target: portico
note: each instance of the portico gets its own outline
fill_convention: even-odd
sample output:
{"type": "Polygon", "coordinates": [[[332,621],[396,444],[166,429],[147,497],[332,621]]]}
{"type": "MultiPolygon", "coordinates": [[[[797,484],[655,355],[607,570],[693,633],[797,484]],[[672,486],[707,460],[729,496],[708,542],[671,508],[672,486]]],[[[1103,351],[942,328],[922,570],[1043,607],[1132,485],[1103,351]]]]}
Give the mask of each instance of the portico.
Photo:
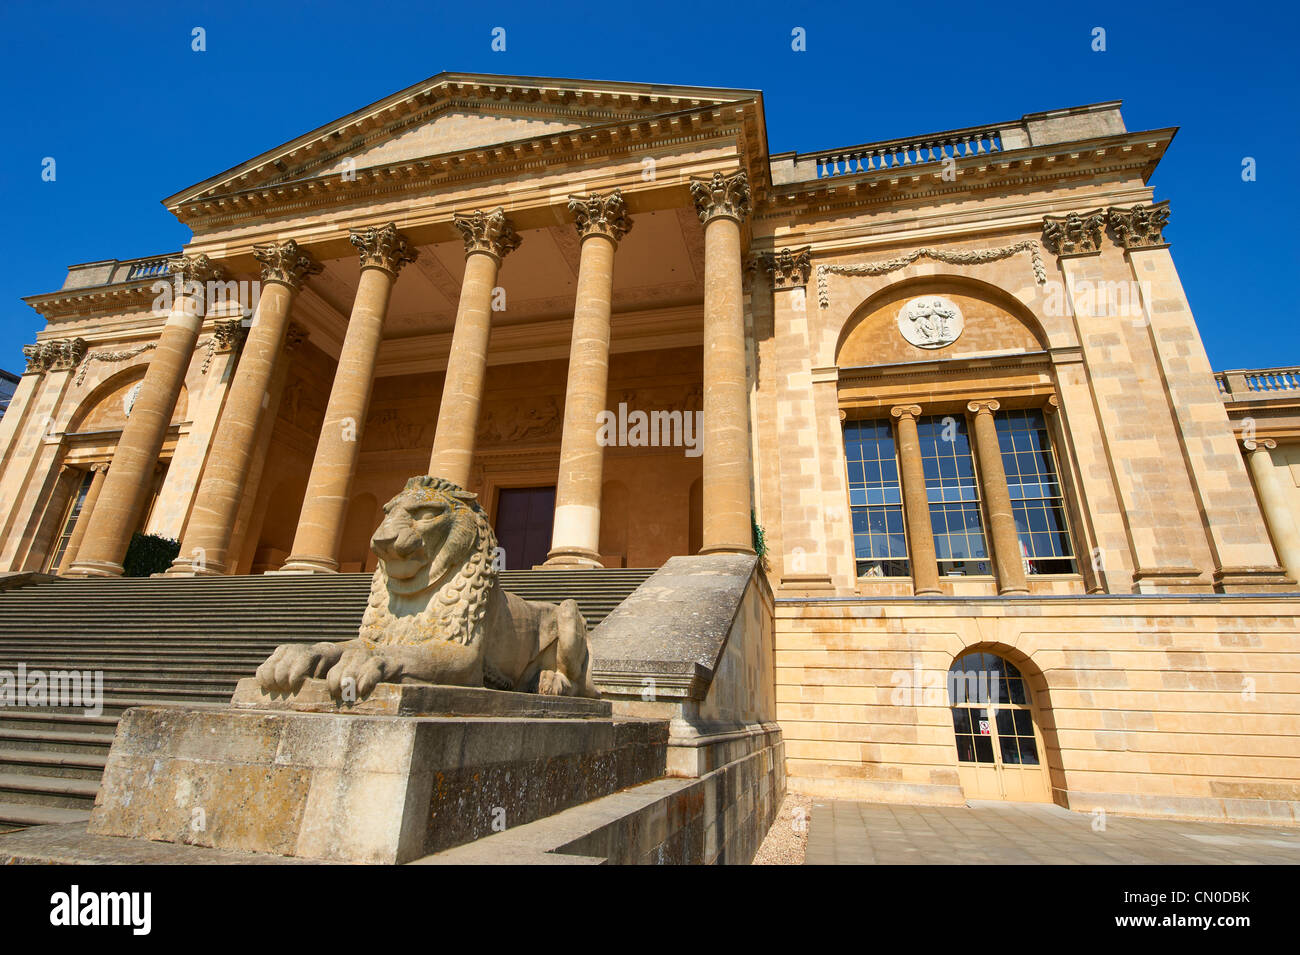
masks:
{"type": "MultiPolygon", "coordinates": [[[[241,278],[260,294],[246,306],[247,339],[225,386],[201,473],[175,524],[182,549],[169,573],[203,575],[251,572],[329,573],[366,566],[365,528],[404,476],[428,470],[477,492],[494,518],[502,491],[554,488],[544,562],[560,569],[661,562],[676,553],[753,551],[749,405],[753,370],[746,367],[743,277],[751,186],[746,141],[756,118],[751,95],[721,90],[658,98],[609,89],[506,89],[445,83],[392,97],[365,118],[354,116],[170,198],[167,204],[196,232],[192,244],[166,268],[181,290],[169,326],[178,328],[141,385],[139,405],[147,414],[131,422],[119,446],[143,459],[157,456],[158,424],[174,404],[184,362],[204,328],[202,285],[208,279],[241,278]],[[702,415],[701,448],[610,446],[600,438],[601,415],[624,406],[645,414],[702,415]],[[371,129],[394,113],[425,116],[427,144],[370,133],[356,154],[329,153],[325,143],[371,129]],[[539,134],[504,152],[494,146],[501,123],[539,134]],[[293,155],[293,187],[272,166],[293,155]],[[512,164],[519,173],[504,193],[496,177],[512,164]],[[512,399],[511,382],[546,383],[512,399]],[[658,515],[656,491],[672,501],[672,516],[658,515]],[[671,120],[650,119],[672,101],[678,108],[671,120]],[[629,522],[645,527],[640,558],[629,522]],[[420,185],[455,172],[444,190],[420,185]]],[[[141,482],[127,455],[104,482],[69,573],[114,575],[139,520],[141,482]]]]}

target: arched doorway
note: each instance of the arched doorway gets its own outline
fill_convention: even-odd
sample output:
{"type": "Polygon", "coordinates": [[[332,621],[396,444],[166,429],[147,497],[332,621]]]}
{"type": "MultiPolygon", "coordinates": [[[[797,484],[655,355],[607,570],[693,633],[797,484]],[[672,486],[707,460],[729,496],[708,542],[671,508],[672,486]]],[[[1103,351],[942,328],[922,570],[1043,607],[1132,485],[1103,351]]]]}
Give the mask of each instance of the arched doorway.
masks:
{"type": "Polygon", "coordinates": [[[947,685],[955,735],[959,777],[966,798],[1042,802],[1052,801],[1043,740],[1031,688],[1017,666],[994,652],[975,650],[958,655],[949,669],[947,685]]]}

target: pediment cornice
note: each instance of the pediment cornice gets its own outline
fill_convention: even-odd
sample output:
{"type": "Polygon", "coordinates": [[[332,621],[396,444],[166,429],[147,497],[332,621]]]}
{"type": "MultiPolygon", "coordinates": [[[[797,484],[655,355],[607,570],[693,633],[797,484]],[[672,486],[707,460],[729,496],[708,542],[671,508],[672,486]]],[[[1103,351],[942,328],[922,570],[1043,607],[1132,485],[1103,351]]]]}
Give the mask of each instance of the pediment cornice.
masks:
{"type": "Polygon", "coordinates": [[[184,222],[206,218],[214,206],[235,204],[254,196],[269,204],[284,190],[303,189],[348,156],[362,154],[449,113],[464,110],[500,119],[544,119],[554,127],[540,135],[513,138],[489,143],[387,163],[366,164],[355,170],[356,179],[346,182],[352,195],[373,182],[414,175],[468,171],[489,161],[499,173],[501,160],[538,159],[552,150],[563,156],[566,146],[607,143],[611,140],[644,143],[648,140],[667,138],[749,113],[745,140],[761,142],[761,94],[756,91],[454,74],[440,75],[374,103],[163,200],[165,205],[184,222]]]}

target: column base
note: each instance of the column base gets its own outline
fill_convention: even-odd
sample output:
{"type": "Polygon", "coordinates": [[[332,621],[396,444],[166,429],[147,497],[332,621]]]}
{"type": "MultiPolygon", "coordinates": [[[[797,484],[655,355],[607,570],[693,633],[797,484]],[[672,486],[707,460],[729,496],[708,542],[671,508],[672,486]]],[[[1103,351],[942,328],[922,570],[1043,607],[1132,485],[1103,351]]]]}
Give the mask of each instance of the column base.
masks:
{"type": "Polygon", "coordinates": [[[337,561],[322,557],[304,556],[291,555],[277,571],[268,571],[263,575],[290,574],[327,574],[331,575],[339,573],[337,561]]]}
{"type": "Polygon", "coordinates": [[[543,569],[601,569],[605,566],[596,552],[583,548],[569,547],[567,548],[555,548],[548,552],[547,559],[539,568],[543,569]]]}
{"type": "Polygon", "coordinates": [[[756,553],[751,544],[746,543],[742,544],[732,544],[720,543],[701,548],[698,552],[699,555],[722,554],[735,554],[754,555],[756,553]]]}
{"type": "Polygon", "coordinates": [[[178,557],[164,574],[154,576],[187,577],[223,576],[227,573],[224,564],[207,563],[197,569],[189,558],[182,558],[178,557]]]}
{"type": "Polygon", "coordinates": [[[70,577],[121,577],[124,573],[124,567],[119,563],[104,561],[84,560],[75,560],[69,570],[59,576],[70,577]]]}

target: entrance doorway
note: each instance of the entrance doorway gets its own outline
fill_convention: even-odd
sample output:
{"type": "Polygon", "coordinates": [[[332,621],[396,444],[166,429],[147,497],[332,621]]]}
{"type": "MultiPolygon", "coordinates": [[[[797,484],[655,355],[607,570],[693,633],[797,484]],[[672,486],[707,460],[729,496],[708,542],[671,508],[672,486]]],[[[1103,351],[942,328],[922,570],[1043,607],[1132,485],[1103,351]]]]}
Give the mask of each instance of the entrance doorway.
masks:
{"type": "Polygon", "coordinates": [[[1030,689],[1016,666],[994,653],[975,651],[958,656],[948,671],[948,690],[955,734],[960,782],[967,798],[1041,802],[1051,802],[1050,786],[1044,760],[1044,749],[1030,689]]]}
{"type": "Polygon", "coordinates": [[[523,488],[504,488],[499,490],[495,531],[499,546],[504,550],[504,567],[511,570],[528,569],[541,564],[545,561],[551,542],[556,492],[555,486],[523,488]]]}

